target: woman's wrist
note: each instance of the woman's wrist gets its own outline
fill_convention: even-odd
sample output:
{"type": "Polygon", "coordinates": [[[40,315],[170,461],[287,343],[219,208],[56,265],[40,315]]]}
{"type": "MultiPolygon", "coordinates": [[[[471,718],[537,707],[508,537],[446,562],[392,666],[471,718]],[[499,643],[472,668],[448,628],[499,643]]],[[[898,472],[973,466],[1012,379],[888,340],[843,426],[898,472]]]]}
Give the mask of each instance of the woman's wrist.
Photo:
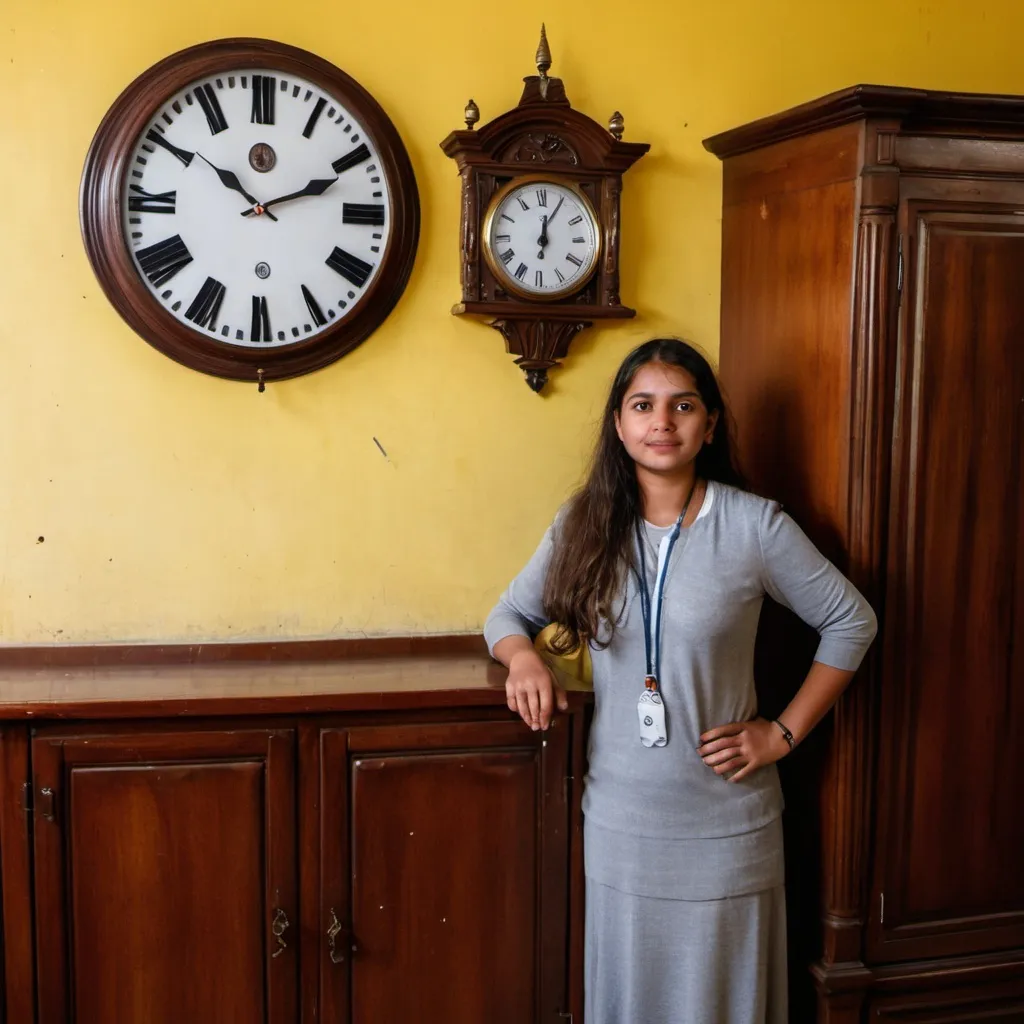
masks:
{"type": "Polygon", "coordinates": [[[792,751],[796,745],[796,741],[793,734],[787,726],[778,718],[771,720],[771,724],[774,730],[780,734],[787,746],[787,752],[792,751]]]}

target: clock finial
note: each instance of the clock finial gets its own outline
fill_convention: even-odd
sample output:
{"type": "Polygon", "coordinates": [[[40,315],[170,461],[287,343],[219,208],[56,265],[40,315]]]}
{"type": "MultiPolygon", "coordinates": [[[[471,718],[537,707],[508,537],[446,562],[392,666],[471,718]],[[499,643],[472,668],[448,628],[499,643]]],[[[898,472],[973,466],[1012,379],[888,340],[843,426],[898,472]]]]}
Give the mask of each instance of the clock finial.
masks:
{"type": "Polygon", "coordinates": [[[464,112],[464,117],[467,128],[471,131],[480,118],[480,109],[471,97],[466,106],[464,112]]]}
{"type": "Polygon", "coordinates": [[[552,62],[551,54],[546,34],[546,27],[542,22],[540,41],[536,52],[535,59],[536,64],[540,77],[542,81],[547,79],[547,73],[551,66],[552,62]]]}
{"type": "Polygon", "coordinates": [[[624,120],[623,116],[619,111],[615,111],[609,121],[609,131],[615,139],[621,141],[624,131],[624,120]]]}

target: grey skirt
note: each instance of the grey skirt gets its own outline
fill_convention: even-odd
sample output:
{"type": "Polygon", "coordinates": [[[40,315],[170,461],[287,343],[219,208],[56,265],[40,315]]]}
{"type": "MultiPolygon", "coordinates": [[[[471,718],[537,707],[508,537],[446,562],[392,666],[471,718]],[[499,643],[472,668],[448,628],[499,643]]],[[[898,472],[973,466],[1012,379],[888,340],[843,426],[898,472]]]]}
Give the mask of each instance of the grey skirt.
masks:
{"type": "Polygon", "coordinates": [[[657,898],[624,893],[587,878],[586,891],[585,978],[586,991],[585,1024],[788,1024],[785,898],[783,886],[746,895],[699,901],[657,898]]]}
{"type": "Polygon", "coordinates": [[[587,1024],[787,1024],[788,1008],[784,870],[781,822],[777,820],[751,832],[720,838],[668,840],[619,833],[585,822],[586,896],[585,972],[587,1024]]]}

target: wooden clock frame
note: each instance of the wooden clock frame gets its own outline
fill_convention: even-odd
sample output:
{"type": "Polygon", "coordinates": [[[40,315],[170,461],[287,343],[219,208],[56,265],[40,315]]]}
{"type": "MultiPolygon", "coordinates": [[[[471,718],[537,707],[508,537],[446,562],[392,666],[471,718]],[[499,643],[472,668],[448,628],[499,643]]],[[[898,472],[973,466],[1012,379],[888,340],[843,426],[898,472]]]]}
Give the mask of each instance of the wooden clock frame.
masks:
{"type": "Polygon", "coordinates": [[[551,61],[544,29],[537,55],[538,75],[528,77],[518,106],[475,130],[479,112],[471,99],[466,110],[467,129],[452,131],[440,145],[445,154],[456,161],[462,182],[461,227],[461,272],[462,300],[453,307],[452,314],[482,317],[504,337],[506,349],[524,372],[529,387],[539,393],[546,383],[548,370],[565,357],[573,337],[596,320],[631,318],[636,312],[620,302],[619,283],[620,199],[623,173],[649,150],[649,144],[621,142],[622,117],[614,113],[608,129],[570,106],[561,80],[547,76],[551,61]],[[599,268],[579,290],[558,300],[522,298],[507,292],[484,257],[483,222],[491,198],[512,180],[541,172],[581,191],[597,212],[601,231],[599,268]]]}
{"type": "Polygon", "coordinates": [[[199,371],[224,378],[262,382],[290,378],[323,368],[356,347],[384,321],[404,291],[414,262],[419,232],[419,199],[411,162],[396,128],[376,100],[352,78],[326,60],[301,49],[264,39],[230,38],[205,43],[175,53],[148,69],[125,89],[102,120],[86,158],[80,190],[80,222],[86,251],[103,291],[125,321],[146,341],[174,360],[199,371]],[[343,102],[360,120],[380,156],[392,200],[391,233],[376,276],[355,312],[312,338],[291,344],[260,349],[228,345],[187,328],[162,307],[144,284],[125,240],[121,217],[121,197],[134,143],[166,99],[194,80],[241,67],[264,68],[288,72],[313,82],[343,102]]]}

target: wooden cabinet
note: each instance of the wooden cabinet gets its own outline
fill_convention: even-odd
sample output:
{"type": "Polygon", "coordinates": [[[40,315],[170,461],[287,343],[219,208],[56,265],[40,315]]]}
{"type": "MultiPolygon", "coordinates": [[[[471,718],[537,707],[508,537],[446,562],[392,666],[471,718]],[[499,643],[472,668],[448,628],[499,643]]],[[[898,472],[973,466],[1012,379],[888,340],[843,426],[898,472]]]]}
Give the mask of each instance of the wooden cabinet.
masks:
{"type": "Polygon", "coordinates": [[[503,721],[384,726],[325,732],[322,737],[324,804],[338,811],[323,833],[321,921],[328,932],[342,923],[335,945],[327,948],[322,1020],[344,1022],[350,1004],[352,1021],[431,1019],[451,1024],[555,1022],[567,1004],[566,982],[568,817],[566,720],[558,720],[540,743],[520,723],[503,721]]]}
{"type": "MultiPolygon", "coordinates": [[[[818,1020],[832,1022],[1019,1020],[1024,966],[1024,820],[1014,769],[1024,754],[1024,371],[1024,98],[938,94],[862,86],[727,133],[706,143],[724,162],[722,377],[737,419],[741,454],[757,488],[782,500],[813,537],[868,594],[881,615],[880,640],[824,733],[783,763],[790,810],[786,821],[794,963],[794,1020],[813,1020],[805,971],[814,959],[818,1020]],[[807,878],[822,880],[809,895],[807,878]]],[[[798,626],[767,609],[771,635],[760,637],[762,679],[769,700],[780,701],[797,685],[809,656],[798,626]]]]}
{"type": "Polygon", "coordinates": [[[290,1022],[297,1014],[297,881],[293,731],[250,728],[203,732],[84,731],[68,734],[43,728],[32,741],[35,800],[34,863],[39,1024],[67,1021],[166,1024],[184,1021],[290,1022]]]}
{"type": "Polygon", "coordinates": [[[337,666],[331,666],[253,667],[247,696],[237,672],[214,668],[145,669],[132,698],[129,672],[114,672],[107,686],[83,672],[81,700],[62,686],[65,699],[0,703],[0,835],[4,984],[0,1021],[22,1024],[180,1024],[374,1024],[412,1020],[429,1024],[558,1024],[581,1017],[582,865],[579,803],[583,752],[582,698],[545,733],[533,733],[505,708],[502,673],[479,655],[459,660],[373,659],[337,666]],[[416,674],[435,688],[409,687],[416,674]]]}

